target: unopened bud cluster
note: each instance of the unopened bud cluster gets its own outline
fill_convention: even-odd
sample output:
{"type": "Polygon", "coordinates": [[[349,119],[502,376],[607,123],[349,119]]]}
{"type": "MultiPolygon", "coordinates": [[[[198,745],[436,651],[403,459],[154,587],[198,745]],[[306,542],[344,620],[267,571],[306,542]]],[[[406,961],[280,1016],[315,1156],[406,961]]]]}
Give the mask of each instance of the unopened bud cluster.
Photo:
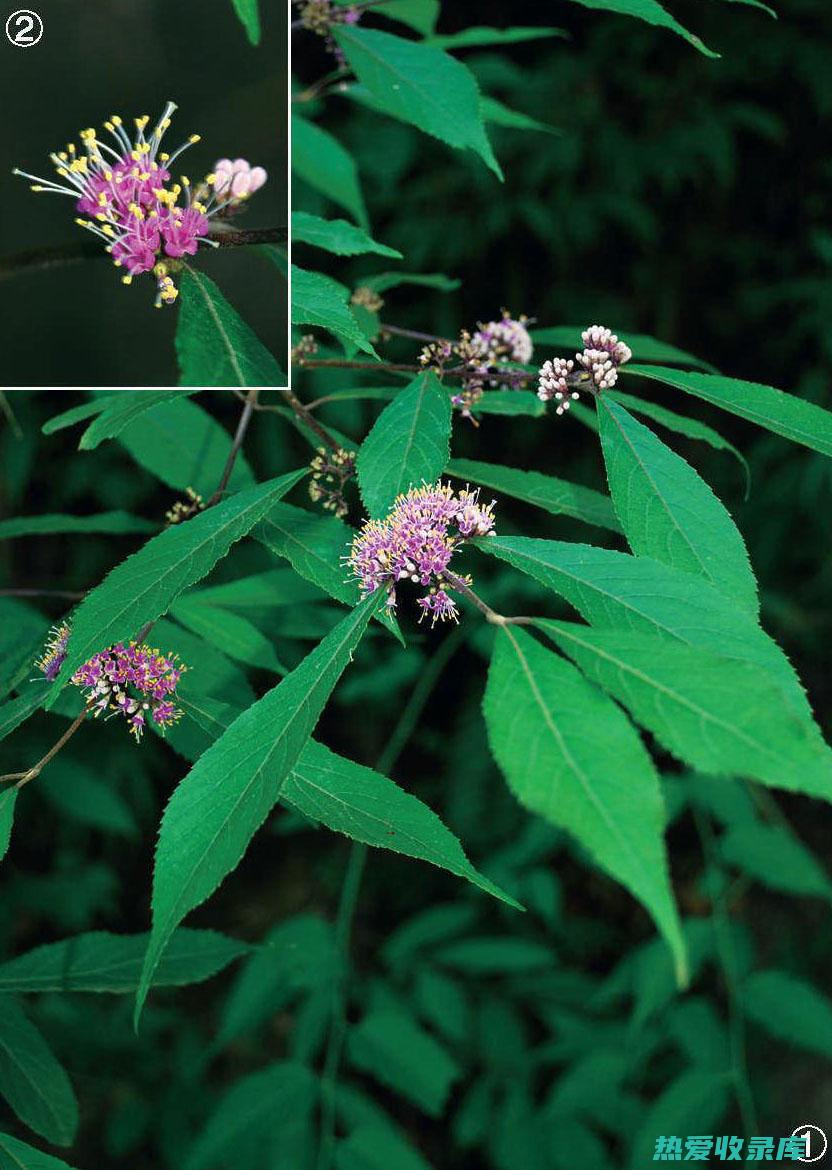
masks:
{"type": "MultiPolygon", "coordinates": [[[[184,712],[175,705],[176,689],[182,674],[187,669],[175,654],[163,655],[145,643],[129,642],[116,644],[96,654],[74,672],[69,682],[83,691],[88,706],[96,718],[103,713],[106,717],[121,716],[126,720],[130,732],[139,742],[149,719],[162,730],[178,721],[184,712]]],[[[66,623],[52,629],[44,653],[36,663],[49,682],[56,678],[66,658],[70,629],[66,623]]]]}
{"type": "Polygon", "coordinates": [[[367,521],[354,539],[347,561],[360,586],[362,596],[368,596],[380,588],[388,589],[387,605],[392,609],[396,607],[396,586],[403,581],[410,581],[428,589],[428,593],[417,600],[423,616],[430,614],[434,625],[437,620],[457,620],[458,613],[456,603],[447,590],[457,583],[470,584],[469,580],[450,573],[449,568],[453,553],[469,538],[490,535],[494,528],[493,503],[486,505],[479,504],[479,491],[462,490],[457,495],[449,485],[438,483],[411,490],[397,497],[389,514],[382,520],[367,521]]]}
{"type": "Polygon", "coordinates": [[[173,505],[165,514],[165,518],[168,525],[174,525],[186,521],[205,508],[203,497],[189,486],[186,490],[186,499],[177,501],[173,505]]]}
{"type": "Polygon", "coordinates": [[[366,308],[369,312],[378,312],[384,305],[384,299],[377,291],[368,286],[358,286],[352,293],[350,299],[352,304],[366,308]]]}
{"type": "Polygon", "coordinates": [[[607,328],[595,325],[590,327],[581,334],[585,349],[576,353],[574,360],[557,358],[544,362],[538,373],[538,397],[544,401],[553,401],[557,403],[556,413],[560,415],[569,409],[570,402],[579,398],[578,388],[587,387],[590,382],[595,393],[612,387],[617,383],[619,367],[631,359],[632,353],[629,347],[607,328]]]}
{"type": "Polygon", "coordinates": [[[321,447],[311,462],[312,477],[309,486],[309,494],[312,501],[321,503],[324,510],[333,512],[340,519],[348,514],[348,506],[344,497],[345,485],[355,472],[355,454],[342,448],[333,452],[321,447]]]}

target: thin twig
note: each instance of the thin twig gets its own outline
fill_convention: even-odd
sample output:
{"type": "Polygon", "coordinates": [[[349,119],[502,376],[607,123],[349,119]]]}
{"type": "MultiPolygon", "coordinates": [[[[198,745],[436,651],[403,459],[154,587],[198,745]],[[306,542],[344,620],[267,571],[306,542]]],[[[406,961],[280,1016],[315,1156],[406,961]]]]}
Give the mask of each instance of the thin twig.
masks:
{"type": "Polygon", "coordinates": [[[236,460],[245,438],[252,415],[256,407],[259,393],[259,388],[251,388],[247,393],[243,409],[226,463],[218,487],[206,503],[206,509],[217,503],[223,496],[234,469],[236,460]]]}
{"type": "Polygon", "coordinates": [[[739,977],[731,934],[731,928],[722,891],[717,883],[719,875],[714,862],[715,842],[712,824],[707,816],[694,808],[694,819],[703,850],[706,884],[710,889],[718,954],[723,972],[727,1003],[732,1081],[746,1137],[759,1131],[755,1104],[749,1078],[746,1050],[744,1018],[739,1003],[738,981],[739,977]]]}
{"type": "Polygon", "coordinates": [[[80,600],[85,596],[85,592],[81,591],[55,590],[28,588],[8,588],[6,589],[0,589],[0,597],[51,597],[72,600],[80,600]]]}
{"type": "MultiPolygon", "coordinates": [[[[368,853],[367,845],[353,840],[337,913],[335,933],[336,952],[338,956],[337,976],[333,983],[332,1019],[321,1080],[321,1135],[316,1170],[329,1170],[335,1146],[336,1096],[338,1075],[347,1029],[347,980],[352,927],[368,853]]],[[[384,775],[391,771],[418,724],[419,719],[443,671],[463,640],[463,633],[459,629],[445,639],[431,659],[413,690],[377,762],[376,769],[384,775]]]]}
{"type": "Polygon", "coordinates": [[[299,420],[311,430],[321,441],[325,445],[334,451],[340,451],[342,445],[329,432],[311,413],[307,407],[301,402],[289,387],[277,387],[278,391],[299,420]]]}
{"type": "MultiPolygon", "coordinates": [[[[69,265],[85,260],[110,259],[104,249],[93,241],[84,240],[57,247],[30,249],[0,259],[0,280],[11,277],[21,271],[42,269],[69,265]]],[[[286,228],[236,229],[213,230],[208,237],[220,248],[236,247],[267,243],[286,244],[287,235],[286,228]]]]}
{"type": "Polygon", "coordinates": [[[446,569],[442,575],[451,587],[471,601],[484,616],[489,623],[500,626],[517,625],[529,625],[534,624],[535,619],[525,615],[510,616],[502,615],[491,608],[462,578],[446,569]]]}
{"type": "Polygon", "coordinates": [[[0,783],[16,781],[15,787],[19,789],[36,778],[53,757],[57,754],[80,727],[93,705],[89,702],[64,734],[59,738],[53,746],[41,760],[26,772],[8,774],[0,776],[0,783]]]}
{"type": "Polygon", "coordinates": [[[425,367],[415,363],[392,363],[334,359],[302,359],[296,363],[301,368],[327,368],[369,370],[381,373],[388,371],[395,372],[421,372],[425,367]]]}
{"type": "Polygon", "coordinates": [[[420,341],[427,343],[438,342],[450,342],[450,339],[437,335],[427,333],[385,323],[380,323],[378,327],[380,332],[420,341]]]}

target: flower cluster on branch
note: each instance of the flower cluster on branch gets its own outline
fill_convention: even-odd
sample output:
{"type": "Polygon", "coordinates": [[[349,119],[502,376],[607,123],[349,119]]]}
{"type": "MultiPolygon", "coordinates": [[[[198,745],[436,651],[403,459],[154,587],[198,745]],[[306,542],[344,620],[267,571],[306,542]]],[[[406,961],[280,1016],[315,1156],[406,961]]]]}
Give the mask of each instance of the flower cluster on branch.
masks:
{"type": "Polygon", "coordinates": [[[368,520],[354,539],[347,561],[360,586],[362,596],[367,596],[382,587],[388,590],[387,604],[392,610],[397,604],[396,588],[399,582],[408,580],[430,590],[416,601],[422,611],[420,619],[430,613],[433,624],[438,620],[457,620],[457,606],[447,589],[456,580],[468,585],[470,580],[448,573],[452,555],[466,539],[492,534],[494,528],[493,501],[487,505],[479,503],[479,491],[462,490],[457,495],[450,486],[440,483],[413,489],[397,497],[389,514],[382,520],[368,520]]]}

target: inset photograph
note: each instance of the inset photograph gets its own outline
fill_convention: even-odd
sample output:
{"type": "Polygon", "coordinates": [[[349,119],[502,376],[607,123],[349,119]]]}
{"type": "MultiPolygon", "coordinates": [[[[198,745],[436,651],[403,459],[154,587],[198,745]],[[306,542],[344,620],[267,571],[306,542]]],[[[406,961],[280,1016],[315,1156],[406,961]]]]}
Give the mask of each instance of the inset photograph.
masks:
{"type": "Polygon", "coordinates": [[[287,320],[287,33],[285,20],[252,0],[221,0],[209,6],[191,0],[172,6],[163,0],[95,1],[81,6],[46,0],[35,8],[0,13],[6,30],[0,46],[0,100],[7,113],[0,131],[0,311],[4,324],[3,385],[8,387],[103,386],[273,386],[285,383],[287,320]]]}

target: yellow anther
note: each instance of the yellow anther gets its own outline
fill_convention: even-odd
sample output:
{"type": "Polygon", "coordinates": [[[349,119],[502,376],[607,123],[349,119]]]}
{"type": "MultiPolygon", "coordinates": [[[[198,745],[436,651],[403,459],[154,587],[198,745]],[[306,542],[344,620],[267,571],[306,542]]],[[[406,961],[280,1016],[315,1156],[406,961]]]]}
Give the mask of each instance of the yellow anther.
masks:
{"type": "Polygon", "coordinates": [[[133,276],[127,275],[122,278],[122,283],[129,286],[132,282],[133,276]]]}
{"type": "Polygon", "coordinates": [[[108,224],[102,229],[105,234],[109,237],[114,237],[115,233],[112,227],[108,224]]]}
{"type": "Polygon", "coordinates": [[[116,267],[120,267],[122,266],[122,262],[120,260],[116,259],[115,261],[114,259],[114,266],[116,267]]]}
{"type": "Polygon", "coordinates": [[[211,173],[206,176],[205,179],[206,184],[211,185],[215,185],[217,177],[215,173],[211,173]]]}
{"type": "Polygon", "coordinates": [[[201,202],[195,201],[193,204],[194,209],[198,211],[199,213],[203,214],[206,209],[205,205],[201,202]]]}
{"type": "Polygon", "coordinates": [[[184,187],[190,187],[190,181],[188,177],[183,175],[181,178],[181,182],[184,187]]]}
{"type": "Polygon", "coordinates": [[[100,212],[96,214],[96,219],[100,221],[106,221],[107,217],[103,212],[100,212]]]}
{"type": "Polygon", "coordinates": [[[67,169],[62,167],[63,168],[57,168],[57,174],[62,177],[67,177],[69,173],[67,169]]]}
{"type": "Polygon", "coordinates": [[[148,181],[151,177],[150,172],[142,172],[139,177],[143,181],[148,181]]]}
{"type": "Polygon", "coordinates": [[[143,130],[149,121],[149,115],[144,115],[140,117],[135,119],[135,124],[138,129],[143,130]]]}
{"type": "Polygon", "coordinates": [[[160,124],[160,128],[163,133],[168,130],[171,124],[171,119],[167,118],[160,124]]]}
{"type": "Polygon", "coordinates": [[[122,119],[117,115],[112,115],[111,118],[113,125],[117,127],[122,125],[122,119]]]}
{"type": "Polygon", "coordinates": [[[106,121],[104,124],[105,129],[111,132],[114,130],[114,125],[112,121],[106,121]]]}
{"type": "Polygon", "coordinates": [[[41,192],[45,189],[42,186],[38,185],[31,185],[30,189],[34,192],[41,192]]]}
{"type": "Polygon", "coordinates": [[[65,152],[60,152],[58,156],[62,161],[67,161],[68,157],[67,153],[65,152]]]}
{"type": "Polygon", "coordinates": [[[169,160],[170,156],[167,152],[161,152],[158,157],[163,163],[169,160]]]}
{"type": "Polygon", "coordinates": [[[195,144],[201,141],[201,136],[197,134],[193,134],[189,137],[189,141],[191,144],[195,144]]]}
{"type": "Polygon", "coordinates": [[[113,174],[110,170],[104,172],[104,177],[106,182],[111,182],[113,178],[113,174]]]}
{"type": "Polygon", "coordinates": [[[107,196],[104,192],[100,192],[98,196],[98,201],[100,206],[106,207],[108,200],[107,196]]]}
{"type": "Polygon", "coordinates": [[[139,150],[135,149],[131,151],[131,156],[134,161],[139,161],[140,155],[139,150]]]}

